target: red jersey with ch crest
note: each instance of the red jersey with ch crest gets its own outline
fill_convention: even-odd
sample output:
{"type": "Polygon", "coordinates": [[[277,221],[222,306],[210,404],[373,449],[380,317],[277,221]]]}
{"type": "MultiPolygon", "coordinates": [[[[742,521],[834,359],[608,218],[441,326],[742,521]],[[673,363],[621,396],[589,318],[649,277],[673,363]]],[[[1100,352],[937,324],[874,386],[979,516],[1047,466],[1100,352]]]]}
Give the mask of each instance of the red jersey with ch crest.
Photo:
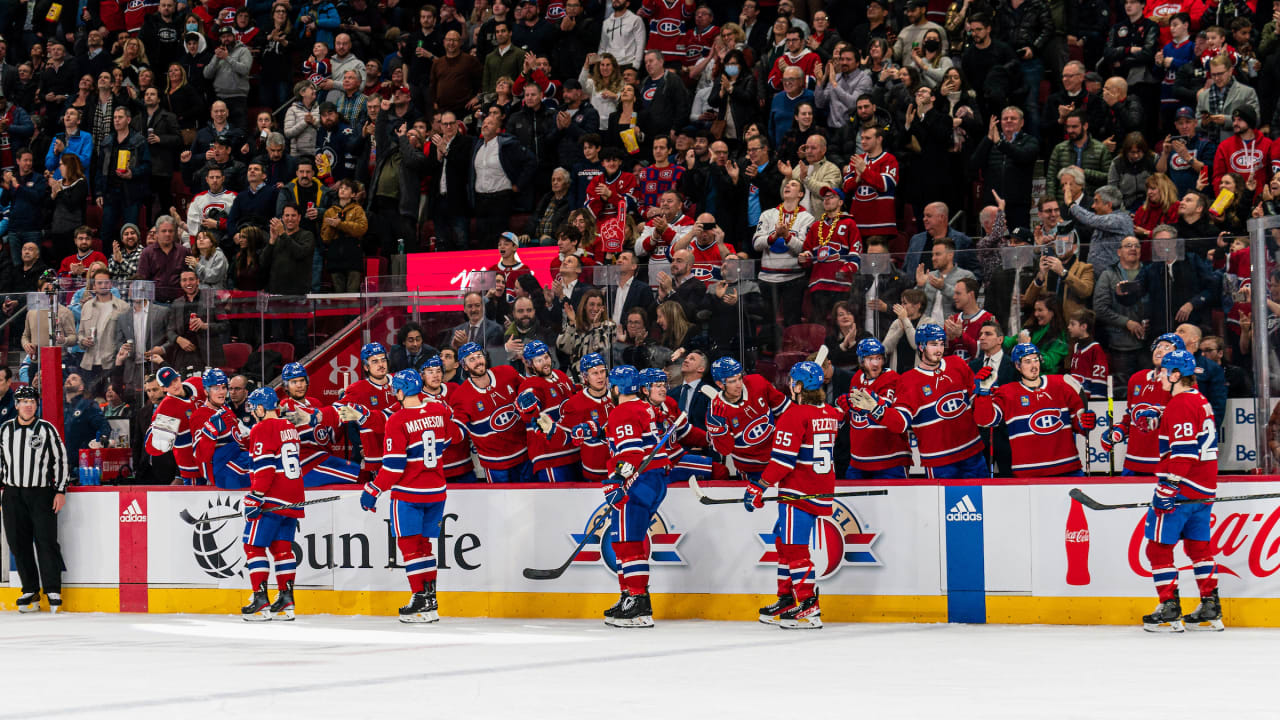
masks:
{"type": "Polygon", "coordinates": [[[500,261],[488,269],[503,276],[506,290],[506,301],[513,304],[516,298],[515,291],[518,287],[518,281],[521,276],[532,274],[532,270],[517,257],[514,265],[505,265],[500,261]]]}
{"type": "Polygon", "coordinates": [[[526,461],[526,430],[515,404],[522,377],[511,366],[497,366],[486,371],[490,382],[486,388],[479,388],[470,376],[456,389],[451,391],[449,399],[456,418],[467,429],[482,467],[493,470],[510,469],[526,461]]]}
{"type": "MultiPolygon", "coordinates": [[[[368,378],[364,378],[351,385],[340,393],[339,403],[351,406],[361,411],[364,417],[357,422],[363,458],[362,469],[376,473],[381,463],[383,434],[386,420],[399,406],[391,387],[389,379],[382,385],[375,384],[368,378]]],[[[335,408],[329,407],[321,410],[321,422],[337,427],[342,425],[335,408]]]]}
{"type": "Polygon", "coordinates": [[[611,179],[602,173],[591,180],[587,187],[585,204],[597,220],[597,225],[602,220],[617,215],[619,211],[619,204],[625,202],[625,211],[632,211],[636,210],[636,199],[637,179],[632,173],[621,171],[611,179]],[[607,200],[598,195],[597,187],[606,186],[612,193],[607,200]]]}
{"type": "Polygon", "coordinates": [[[995,388],[991,395],[978,395],[975,401],[975,421],[987,428],[1003,422],[1008,430],[1014,475],[1018,477],[1039,477],[1067,475],[1081,470],[1074,434],[1079,428],[1075,417],[1084,407],[1077,392],[1060,376],[1042,376],[1037,387],[1029,388],[1021,382],[1010,382],[995,388]]]}
{"type": "Polygon", "coordinates": [[[825,214],[809,225],[802,250],[813,254],[809,283],[809,291],[848,292],[852,285],[852,276],[858,272],[859,261],[856,256],[862,252],[861,235],[853,218],[846,215],[831,218],[825,214]]]}
{"type": "Polygon", "coordinates": [[[658,206],[661,195],[666,192],[677,188],[685,169],[680,165],[669,164],[665,167],[660,168],[652,165],[644,168],[637,174],[637,193],[639,197],[639,209],[642,214],[649,208],[658,206]]]}
{"type": "Polygon", "coordinates": [[[967,360],[976,358],[978,349],[977,342],[981,327],[987,320],[994,320],[994,316],[986,310],[980,309],[969,316],[959,311],[946,319],[961,326],[961,333],[948,343],[948,353],[953,354],[967,360]]]}
{"type": "Polygon", "coordinates": [[[309,396],[299,400],[287,395],[279,400],[279,411],[282,417],[287,413],[299,410],[311,414],[316,423],[298,428],[302,451],[302,463],[306,465],[326,454],[333,444],[337,427],[336,422],[336,413],[325,413],[317,400],[309,396]]]}
{"type": "MultiPolygon", "coordinates": [[[[690,226],[694,224],[692,219],[682,214],[675,220],[670,222],[660,231],[656,230],[653,219],[648,220],[645,224],[645,229],[637,243],[637,255],[641,257],[650,256],[655,260],[670,261],[670,245],[680,236],[687,232],[690,226]]],[[[651,282],[656,284],[656,280],[651,277],[651,282]]]]}
{"type": "Polygon", "coordinates": [[[608,463],[610,452],[607,440],[604,434],[613,405],[607,392],[602,396],[596,397],[586,388],[564,401],[560,408],[560,419],[556,429],[557,435],[567,435],[575,425],[590,422],[600,429],[594,436],[581,441],[574,441],[578,445],[584,480],[606,480],[609,472],[608,463]]]}
{"type": "MultiPolygon", "coordinates": [[[[304,488],[302,468],[299,459],[301,441],[296,428],[288,420],[281,418],[267,418],[257,422],[249,432],[249,452],[252,459],[251,491],[263,496],[263,503],[266,507],[295,504],[304,501],[304,488]]],[[[286,517],[299,518],[304,516],[304,508],[291,508],[273,512],[286,517]]]]}
{"type": "Polygon", "coordinates": [[[1078,343],[1073,351],[1068,364],[1069,374],[1079,382],[1083,391],[1091,397],[1104,397],[1106,393],[1106,381],[1109,374],[1109,361],[1106,354],[1098,343],[1092,342],[1080,348],[1078,343]]]}
{"type": "MultiPolygon", "coordinates": [[[[610,471],[620,463],[629,463],[637,472],[651,449],[663,436],[658,430],[658,410],[645,400],[637,399],[623,402],[609,413],[606,435],[610,451],[609,466],[610,471]]],[[[664,470],[671,466],[666,445],[655,451],[645,471],[664,470]]]]}
{"type": "MultiPolygon", "coordinates": [[[[911,465],[911,452],[905,434],[893,432],[875,423],[864,410],[849,406],[847,395],[842,395],[837,402],[840,408],[846,412],[849,421],[850,457],[850,466],[865,471],[875,471],[896,467],[905,467],[911,465]]],[[[860,388],[892,404],[896,399],[896,390],[900,376],[895,371],[885,370],[873,380],[860,369],[854,375],[849,389],[860,388]]]]}
{"type": "Polygon", "coordinates": [[[818,406],[792,403],[779,416],[772,446],[771,459],[763,474],[763,480],[770,485],[778,485],[779,501],[819,516],[829,516],[832,512],[832,499],[797,499],[802,496],[835,492],[835,478],[834,447],[842,415],[838,409],[824,404],[818,406]]]}
{"type": "Polygon", "coordinates": [[[1123,417],[1115,425],[1127,434],[1126,454],[1123,468],[1136,474],[1147,475],[1155,473],[1160,460],[1159,429],[1143,430],[1136,421],[1136,412],[1145,409],[1153,409],[1158,412],[1163,411],[1170,398],[1170,393],[1162,388],[1156,370],[1144,370],[1131,376],[1127,397],[1127,406],[1123,417]]]}
{"type": "Polygon", "coordinates": [[[688,30],[693,14],[693,3],[689,0],[643,0],[639,13],[640,17],[648,22],[648,36],[646,49],[660,51],[665,62],[674,62],[685,63],[687,59],[687,50],[688,30]]]}
{"type": "Polygon", "coordinates": [[[944,357],[936,371],[917,367],[901,375],[898,381],[896,401],[885,412],[879,423],[893,432],[904,433],[909,429],[916,435],[922,467],[930,468],[954,464],[982,452],[983,446],[971,409],[974,384],[973,373],[963,361],[954,357],[944,357]]]}
{"type": "Polygon", "coordinates": [[[541,413],[548,415],[554,423],[561,421],[562,405],[575,393],[575,387],[562,370],[552,370],[550,377],[532,375],[523,379],[518,390],[516,405],[526,427],[527,445],[530,459],[534,464],[534,471],[571,464],[578,460],[578,449],[569,438],[553,432],[550,436],[538,427],[537,421],[541,413]]]}
{"type": "Polygon", "coordinates": [[[1254,140],[1244,140],[1238,135],[1232,135],[1219,144],[1214,156],[1212,182],[1214,191],[1218,190],[1222,176],[1229,172],[1237,173],[1246,178],[1253,172],[1259,186],[1266,185],[1272,163],[1269,159],[1272,148],[1272,141],[1256,131],[1254,140]]]}
{"type": "MultiPolygon", "coordinates": [[[[456,417],[451,416],[452,421],[462,434],[462,439],[456,442],[451,442],[444,451],[441,460],[446,479],[462,476],[473,471],[471,456],[471,448],[466,428],[458,422],[456,417]]],[[[424,385],[422,397],[427,401],[445,403],[452,408],[448,393],[451,387],[455,389],[459,386],[450,383],[443,383],[438,395],[432,394],[424,385]]]]}
{"type": "Polygon", "coordinates": [[[194,453],[191,419],[195,406],[192,400],[166,394],[153,412],[152,423],[148,430],[144,447],[149,455],[160,457],[171,450],[181,478],[191,483],[199,478],[199,468],[194,453]]]}
{"type": "Polygon", "coordinates": [[[722,392],[710,401],[706,423],[706,432],[717,453],[725,457],[731,457],[740,473],[762,473],[769,462],[775,420],[791,403],[776,387],[760,374],[743,375],[744,392],[737,403],[729,402],[722,392]]]}
{"type": "MultiPolygon", "coordinates": [[[[193,455],[199,467],[200,476],[209,479],[214,478],[214,454],[217,449],[230,444],[243,448],[244,442],[239,429],[239,421],[228,406],[215,407],[207,402],[197,407],[192,413],[190,420],[192,429],[193,455]]],[[[248,467],[239,469],[248,472],[248,467]]]]}
{"type": "Polygon", "coordinates": [[[852,159],[844,174],[843,189],[847,197],[851,197],[851,211],[860,232],[864,236],[896,233],[896,187],[898,176],[898,160],[886,151],[871,159],[865,153],[857,156],[866,161],[866,170],[860,174],[855,172],[852,159]]]}

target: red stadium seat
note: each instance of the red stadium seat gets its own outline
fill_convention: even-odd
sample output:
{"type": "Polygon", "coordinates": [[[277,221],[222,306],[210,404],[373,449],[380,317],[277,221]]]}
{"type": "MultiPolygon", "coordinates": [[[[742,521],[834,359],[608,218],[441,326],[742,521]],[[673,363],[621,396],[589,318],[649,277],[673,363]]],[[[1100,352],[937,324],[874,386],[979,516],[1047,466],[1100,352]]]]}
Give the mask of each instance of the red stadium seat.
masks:
{"type": "Polygon", "coordinates": [[[273,350],[281,354],[282,362],[286,364],[295,361],[295,349],[292,343],[286,342],[272,342],[265,343],[260,347],[260,351],[273,350]]]}
{"type": "Polygon", "coordinates": [[[234,342],[236,343],[228,343],[224,345],[224,364],[220,366],[223,371],[229,374],[237,372],[245,365],[252,350],[252,346],[247,343],[234,342]]]}
{"type": "Polygon", "coordinates": [[[782,352],[802,352],[806,354],[816,352],[825,340],[827,332],[824,325],[813,323],[804,323],[796,325],[789,326],[784,329],[782,343],[782,352]]]}
{"type": "Polygon", "coordinates": [[[777,354],[775,358],[776,368],[776,376],[774,380],[774,385],[785,391],[788,387],[788,374],[792,366],[806,359],[811,352],[785,351],[777,354]]]}

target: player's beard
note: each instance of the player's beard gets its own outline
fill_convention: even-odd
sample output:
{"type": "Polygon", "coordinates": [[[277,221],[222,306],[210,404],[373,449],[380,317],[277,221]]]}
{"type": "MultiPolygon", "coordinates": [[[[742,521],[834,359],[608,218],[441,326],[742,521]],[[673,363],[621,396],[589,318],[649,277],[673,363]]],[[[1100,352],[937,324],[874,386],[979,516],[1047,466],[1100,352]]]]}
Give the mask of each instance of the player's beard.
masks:
{"type": "Polygon", "coordinates": [[[483,365],[475,370],[467,370],[469,376],[475,378],[480,378],[486,376],[488,372],[488,367],[483,365]]]}

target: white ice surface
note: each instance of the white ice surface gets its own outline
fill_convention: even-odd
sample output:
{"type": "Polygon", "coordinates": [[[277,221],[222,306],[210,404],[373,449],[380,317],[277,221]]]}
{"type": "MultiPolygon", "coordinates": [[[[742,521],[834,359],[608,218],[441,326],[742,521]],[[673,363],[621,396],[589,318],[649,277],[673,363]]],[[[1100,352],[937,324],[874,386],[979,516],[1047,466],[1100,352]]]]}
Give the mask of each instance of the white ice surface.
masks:
{"type": "Polygon", "coordinates": [[[182,718],[512,718],[654,717],[659,718],[975,718],[1166,718],[1171,717],[1280,718],[1275,692],[1279,631],[1231,629],[1224,633],[1146,634],[1137,627],[1093,627],[834,624],[818,631],[787,631],[749,622],[660,621],[654,630],[613,630],[593,621],[537,621],[447,618],[431,626],[403,626],[390,617],[301,616],[293,623],[250,624],[226,615],[0,614],[0,718],[182,718]]]}

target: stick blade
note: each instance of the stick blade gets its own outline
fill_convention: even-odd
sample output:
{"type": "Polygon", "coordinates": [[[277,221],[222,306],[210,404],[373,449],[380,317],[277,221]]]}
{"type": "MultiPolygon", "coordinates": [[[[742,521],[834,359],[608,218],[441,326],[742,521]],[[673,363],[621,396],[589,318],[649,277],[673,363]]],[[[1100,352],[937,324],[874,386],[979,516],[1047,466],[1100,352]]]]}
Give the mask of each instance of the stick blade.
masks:
{"type": "Polygon", "coordinates": [[[1093,499],[1086,494],[1079,488],[1074,488],[1069,491],[1070,498],[1093,510],[1098,510],[1105,509],[1104,505],[1093,499]]]}
{"type": "Polygon", "coordinates": [[[815,361],[819,366],[823,365],[827,358],[829,353],[829,349],[824,343],[817,351],[815,355],[815,361]]]}
{"type": "Polygon", "coordinates": [[[699,391],[709,399],[713,400],[719,396],[719,392],[711,385],[703,384],[699,391]]]}
{"type": "Polygon", "coordinates": [[[525,568],[522,573],[526,579],[535,580],[546,580],[558,578],[563,574],[563,570],[559,569],[552,569],[548,570],[544,569],[525,568]]]}

